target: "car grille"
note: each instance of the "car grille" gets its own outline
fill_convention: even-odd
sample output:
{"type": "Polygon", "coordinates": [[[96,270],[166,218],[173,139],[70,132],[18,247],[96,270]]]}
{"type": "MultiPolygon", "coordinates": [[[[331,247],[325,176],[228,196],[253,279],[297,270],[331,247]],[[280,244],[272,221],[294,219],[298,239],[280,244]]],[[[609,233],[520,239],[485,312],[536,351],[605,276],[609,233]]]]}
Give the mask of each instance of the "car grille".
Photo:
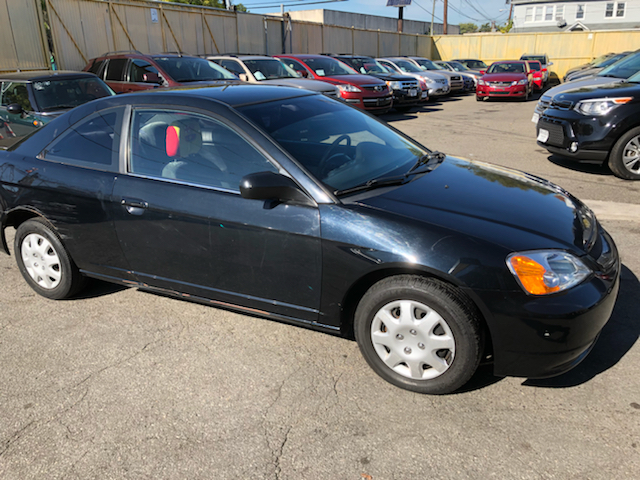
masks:
{"type": "Polygon", "coordinates": [[[447,83],[446,79],[438,79],[437,78],[436,83],[444,84],[443,85],[447,83]]]}
{"type": "Polygon", "coordinates": [[[490,82],[488,83],[492,86],[501,87],[505,87],[510,86],[512,82],[490,82]]]}
{"type": "Polygon", "coordinates": [[[494,95],[508,95],[512,92],[508,91],[499,91],[497,92],[492,92],[489,94],[494,95]]]}
{"type": "Polygon", "coordinates": [[[418,88],[419,82],[416,80],[412,81],[402,81],[401,83],[403,91],[404,90],[408,90],[414,88],[418,88]]]}
{"type": "Polygon", "coordinates": [[[568,110],[572,108],[573,106],[573,102],[569,101],[558,101],[552,100],[551,102],[551,106],[562,110],[568,110]]]}
{"type": "Polygon", "coordinates": [[[459,76],[453,76],[452,75],[451,80],[456,81],[462,80],[461,79],[461,77],[459,76]]]}
{"type": "Polygon", "coordinates": [[[387,97],[379,98],[367,98],[363,99],[364,106],[367,107],[383,107],[391,105],[392,97],[390,96],[387,97]]]}
{"type": "Polygon", "coordinates": [[[554,146],[563,147],[565,138],[563,126],[558,122],[554,122],[543,117],[538,124],[539,128],[546,129],[549,133],[549,137],[545,144],[554,146]]]}
{"type": "Polygon", "coordinates": [[[361,86],[362,89],[367,91],[374,92],[382,93],[387,91],[387,87],[386,84],[384,85],[365,85],[361,86]]]}

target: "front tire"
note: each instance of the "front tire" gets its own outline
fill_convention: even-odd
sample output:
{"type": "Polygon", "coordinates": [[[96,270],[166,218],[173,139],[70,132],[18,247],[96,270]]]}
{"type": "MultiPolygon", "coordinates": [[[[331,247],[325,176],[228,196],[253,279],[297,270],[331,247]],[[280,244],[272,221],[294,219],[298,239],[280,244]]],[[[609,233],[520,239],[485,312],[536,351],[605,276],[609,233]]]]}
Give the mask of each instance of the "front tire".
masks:
{"type": "Polygon", "coordinates": [[[365,359],[374,371],[384,379],[394,385],[415,392],[429,394],[444,394],[453,392],[466,383],[476,371],[482,353],[483,339],[480,319],[475,306],[455,288],[439,280],[410,275],[400,275],[382,280],[371,287],[363,297],[356,310],[354,324],[355,338],[365,359]]]}
{"type": "Polygon", "coordinates": [[[614,145],[610,153],[608,163],[610,169],[617,177],[630,180],[640,180],[640,127],[636,127],[624,134],[614,145]]]}
{"type": "Polygon", "coordinates": [[[62,299],[70,297],[77,293],[84,284],[84,279],[55,232],[41,218],[33,218],[21,224],[17,229],[14,242],[14,250],[17,264],[21,273],[32,289],[42,296],[52,299],[62,299]]]}

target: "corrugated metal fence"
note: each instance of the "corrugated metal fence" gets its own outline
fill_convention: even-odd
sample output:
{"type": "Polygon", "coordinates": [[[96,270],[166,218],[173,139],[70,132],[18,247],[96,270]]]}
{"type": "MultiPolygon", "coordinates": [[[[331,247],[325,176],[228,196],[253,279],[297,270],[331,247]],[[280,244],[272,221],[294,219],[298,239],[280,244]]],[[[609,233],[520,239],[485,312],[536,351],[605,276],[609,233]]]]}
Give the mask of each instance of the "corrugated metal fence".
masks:
{"type": "Polygon", "coordinates": [[[0,72],[21,70],[23,71],[49,69],[49,55],[46,47],[44,29],[39,2],[20,0],[0,0],[0,72]]]}
{"type": "Polygon", "coordinates": [[[377,56],[406,54],[432,56],[432,42],[429,36],[381,32],[295,21],[282,22],[279,18],[203,7],[142,0],[46,0],[47,8],[58,65],[66,69],[82,69],[89,59],[109,51],[124,50],[138,50],[145,53],[177,51],[193,54],[238,53],[271,54],[283,53],[283,44],[286,52],[312,52],[359,53],[377,56]]]}
{"type": "MultiPolygon", "coordinates": [[[[364,54],[373,56],[416,55],[437,59],[479,58],[489,63],[495,60],[518,58],[522,53],[546,53],[554,63],[552,70],[560,77],[571,67],[610,51],[635,50],[640,42],[640,30],[616,31],[513,34],[488,34],[444,36],[430,36],[366,30],[299,21],[283,21],[279,18],[210,8],[148,0],[44,0],[58,67],[65,69],[82,69],[89,59],[109,51],[136,50],[146,53],[177,51],[194,54],[237,53],[276,54],[284,52],[309,53],[327,52],[364,54]]],[[[0,71],[31,70],[49,68],[41,0],[0,0],[0,71]]]]}

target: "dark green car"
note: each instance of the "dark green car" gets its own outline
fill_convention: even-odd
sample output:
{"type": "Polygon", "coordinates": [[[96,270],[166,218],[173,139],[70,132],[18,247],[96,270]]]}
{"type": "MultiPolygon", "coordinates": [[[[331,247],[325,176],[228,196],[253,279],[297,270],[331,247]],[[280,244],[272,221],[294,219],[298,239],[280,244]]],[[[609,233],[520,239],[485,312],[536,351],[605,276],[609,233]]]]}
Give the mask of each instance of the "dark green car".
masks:
{"type": "Polygon", "coordinates": [[[95,99],[115,94],[111,88],[95,75],[83,72],[63,71],[37,71],[32,72],[7,73],[0,76],[0,148],[6,148],[59,115],[77,106],[95,99]]]}

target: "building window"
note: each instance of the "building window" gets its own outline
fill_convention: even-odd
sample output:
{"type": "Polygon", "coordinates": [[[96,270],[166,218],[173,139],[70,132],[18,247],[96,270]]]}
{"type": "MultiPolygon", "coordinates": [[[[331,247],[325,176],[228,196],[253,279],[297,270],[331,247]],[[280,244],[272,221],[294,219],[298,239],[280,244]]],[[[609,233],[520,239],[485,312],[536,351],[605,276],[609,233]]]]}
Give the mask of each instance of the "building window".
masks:
{"type": "Polygon", "coordinates": [[[545,7],[545,21],[552,21],[553,19],[553,13],[554,7],[550,5],[545,7]]]}
{"type": "Polygon", "coordinates": [[[542,21],[543,15],[543,7],[541,6],[539,6],[535,8],[535,21],[538,22],[542,21]]]}
{"type": "Polygon", "coordinates": [[[556,21],[562,21],[564,17],[564,6],[556,6],[556,12],[555,17],[556,21]]]}
{"type": "Polygon", "coordinates": [[[526,10],[525,18],[525,22],[532,22],[533,20],[533,7],[527,7],[526,10]]]}
{"type": "Polygon", "coordinates": [[[614,3],[607,3],[605,9],[605,17],[613,17],[614,5],[614,3]]]}
{"type": "Polygon", "coordinates": [[[617,5],[616,13],[616,17],[624,17],[625,13],[625,3],[623,2],[618,2],[617,5]]]}
{"type": "Polygon", "coordinates": [[[585,15],[585,5],[583,4],[579,4],[578,6],[577,4],[576,19],[583,19],[585,15]]]}

